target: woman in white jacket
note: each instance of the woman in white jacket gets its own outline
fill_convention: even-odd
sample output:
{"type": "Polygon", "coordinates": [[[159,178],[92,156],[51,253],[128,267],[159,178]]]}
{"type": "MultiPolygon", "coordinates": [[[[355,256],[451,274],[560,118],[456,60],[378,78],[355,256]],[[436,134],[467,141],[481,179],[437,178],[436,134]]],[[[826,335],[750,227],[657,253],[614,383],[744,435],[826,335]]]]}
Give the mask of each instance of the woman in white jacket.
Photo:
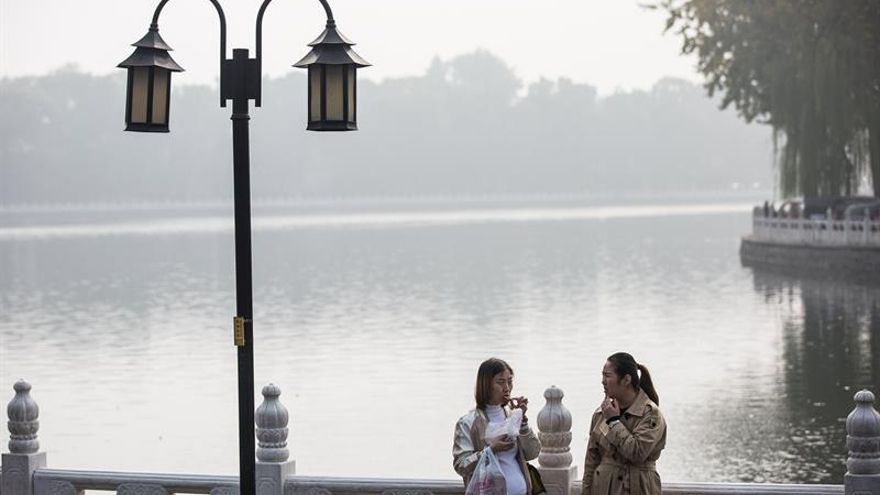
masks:
{"type": "Polygon", "coordinates": [[[505,361],[495,358],[490,358],[482,363],[478,370],[475,391],[476,407],[458,420],[455,429],[453,449],[453,465],[455,470],[463,479],[466,488],[483,450],[487,445],[496,453],[504,475],[508,495],[531,495],[532,489],[526,462],[536,458],[540,452],[540,443],[536,435],[530,427],[526,415],[529,400],[524,397],[511,397],[513,382],[513,370],[505,361]],[[503,423],[510,414],[511,408],[521,409],[523,413],[518,435],[511,437],[506,435],[487,440],[485,436],[487,428],[503,423]]]}

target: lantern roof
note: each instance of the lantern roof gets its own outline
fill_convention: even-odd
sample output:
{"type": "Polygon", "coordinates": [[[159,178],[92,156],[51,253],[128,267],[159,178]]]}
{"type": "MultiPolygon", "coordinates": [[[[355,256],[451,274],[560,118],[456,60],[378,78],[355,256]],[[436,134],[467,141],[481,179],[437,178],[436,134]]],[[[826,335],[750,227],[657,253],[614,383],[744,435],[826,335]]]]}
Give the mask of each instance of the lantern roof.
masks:
{"type": "Polygon", "coordinates": [[[157,25],[153,24],[148,31],[149,32],[139,40],[131,45],[137,47],[153,48],[162,50],[171,51],[173,50],[164,40],[159,33],[157,25]]]}
{"type": "Polygon", "coordinates": [[[296,67],[305,68],[313,64],[342,65],[354,65],[358,67],[366,67],[371,65],[351,48],[355,43],[348,39],[336,28],[335,21],[328,20],[325,30],[312,42],[308,44],[313,49],[304,57],[292,66],[296,67]]]}
{"type": "Polygon", "coordinates": [[[315,40],[308,44],[308,46],[315,46],[321,44],[343,44],[351,46],[355,44],[355,43],[342,34],[336,27],[335,21],[328,21],[325,29],[315,40]]]}
{"type": "Polygon", "coordinates": [[[116,66],[121,68],[138,67],[147,67],[151,66],[160,67],[175,72],[185,71],[180,65],[175,62],[168,52],[173,50],[162,38],[159,34],[157,25],[153,24],[146,35],[131,45],[136,47],[134,53],[116,66]]]}
{"type": "Polygon", "coordinates": [[[177,64],[166,51],[139,47],[126,59],[116,66],[121,68],[138,67],[149,67],[151,66],[163,68],[173,72],[181,72],[185,70],[177,64]]]}
{"type": "Polygon", "coordinates": [[[361,57],[348,46],[342,45],[319,46],[315,47],[304,57],[292,66],[304,69],[313,64],[340,65],[354,65],[358,67],[366,67],[371,65],[361,57]]]}

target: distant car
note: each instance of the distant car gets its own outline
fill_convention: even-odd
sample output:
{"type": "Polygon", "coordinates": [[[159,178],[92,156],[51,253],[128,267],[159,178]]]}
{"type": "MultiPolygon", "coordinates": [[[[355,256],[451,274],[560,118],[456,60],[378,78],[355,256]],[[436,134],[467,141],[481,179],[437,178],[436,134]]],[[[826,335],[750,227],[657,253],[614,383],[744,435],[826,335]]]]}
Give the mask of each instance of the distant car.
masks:
{"type": "Polygon", "coordinates": [[[852,196],[848,197],[804,197],[803,217],[817,219],[826,217],[830,209],[833,219],[840,219],[845,218],[844,213],[847,208],[853,205],[873,203],[879,200],[869,196],[852,196]]]}
{"type": "Polygon", "coordinates": [[[803,211],[804,217],[808,218],[819,219],[825,218],[827,211],[834,206],[833,205],[836,198],[832,197],[804,197],[803,205],[804,203],[803,211]]]}
{"type": "Polygon", "coordinates": [[[846,207],[843,214],[843,218],[850,221],[863,221],[867,218],[872,219],[880,218],[880,200],[874,200],[876,201],[862,203],[852,204],[846,207]]]}

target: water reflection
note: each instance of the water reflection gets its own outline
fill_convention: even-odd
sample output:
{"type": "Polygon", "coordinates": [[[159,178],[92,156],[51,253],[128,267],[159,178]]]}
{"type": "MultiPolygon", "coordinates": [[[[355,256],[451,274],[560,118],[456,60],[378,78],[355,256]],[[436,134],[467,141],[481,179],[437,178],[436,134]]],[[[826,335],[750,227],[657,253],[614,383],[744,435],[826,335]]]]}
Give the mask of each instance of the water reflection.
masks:
{"type": "MultiPolygon", "coordinates": [[[[517,371],[516,388],[540,408],[544,387],[561,386],[574,416],[572,454],[582,464],[589,418],[602,396],[598,373],[606,355],[625,348],[652,368],[670,428],[669,442],[658,468],[666,481],[843,482],[844,423],[855,387],[877,385],[873,334],[877,329],[877,288],[830,284],[742,268],[737,257],[739,236],[750,227],[750,212],[721,207],[705,208],[554,211],[544,220],[536,212],[544,210],[387,214],[335,216],[322,222],[285,212],[258,218],[254,241],[256,383],[277,382],[291,414],[290,448],[300,474],[452,478],[450,447],[453,421],[471,406],[475,365],[490,354],[507,358],[517,371]]],[[[41,406],[41,440],[52,467],[145,471],[235,473],[237,469],[236,375],[230,323],[234,310],[232,234],[217,218],[195,228],[204,211],[161,219],[123,219],[129,230],[108,235],[78,235],[103,230],[75,223],[74,235],[0,235],[0,388],[27,377],[41,406]]],[[[29,226],[23,219],[6,225],[29,226]]]]}
{"type": "Polygon", "coordinates": [[[791,426],[789,445],[779,445],[780,458],[797,457],[816,460],[798,468],[805,471],[813,469],[816,477],[828,480],[841,480],[845,471],[846,450],[841,441],[845,436],[845,419],[853,407],[852,396],[861,388],[875,389],[880,380],[880,282],[850,283],[805,273],[798,273],[755,267],[753,271],[754,288],[767,305],[779,308],[782,325],[783,352],[780,366],[785,385],[779,398],[782,406],[778,411],[791,426]]]}

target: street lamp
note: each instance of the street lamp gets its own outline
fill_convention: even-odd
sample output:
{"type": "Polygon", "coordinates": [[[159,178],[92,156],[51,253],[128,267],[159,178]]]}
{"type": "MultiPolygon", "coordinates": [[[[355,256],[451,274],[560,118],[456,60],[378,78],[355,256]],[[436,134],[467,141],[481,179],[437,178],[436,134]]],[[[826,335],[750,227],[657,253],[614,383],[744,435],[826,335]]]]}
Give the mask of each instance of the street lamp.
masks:
{"type": "Polygon", "coordinates": [[[308,68],[308,129],[319,131],[339,131],[356,130],[356,69],[370,65],[350,48],[354,44],[338,31],[333,20],[329,18],[325,31],[309,45],[314,48],[293,67],[308,68]]]}
{"type": "MultiPolygon", "coordinates": [[[[255,495],[254,375],[253,364],[253,330],[249,156],[249,101],[253,99],[257,107],[261,106],[262,26],[263,15],[271,0],[264,0],[259,9],[256,22],[256,57],[250,59],[247,49],[232,49],[232,59],[226,59],[226,24],[224,12],[217,0],[210,0],[216,9],[220,23],[220,105],[224,107],[232,99],[234,209],[235,229],[236,313],[233,319],[234,342],[237,348],[238,372],[240,495],[255,495]]],[[[352,50],[352,43],[338,31],[330,8],[326,0],[319,0],[327,15],[326,29],[309,45],[313,49],[294,66],[308,68],[308,130],[325,131],[341,131],[356,130],[356,69],[370,65],[352,50]]],[[[161,0],[155,10],[148,33],[135,44],[135,52],[118,66],[128,70],[126,109],[126,130],[144,132],[168,132],[171,73],[184,70],[167,54],[171,49],[159,35],[158,20],[167,0],[161,0]]]]}
{"type": "Polygon", "coordinates": [[[168,115],[170,104],[171,73],[184,71],[171,57],[168,51],[172,50],[159,35],[157,24],[152,24],[147,34],[131,46],[137,47],[131,55],[117,66],[128,69],[128,77],[125,120],[126,130],[146,132],[168,132],[168,115]]]}

